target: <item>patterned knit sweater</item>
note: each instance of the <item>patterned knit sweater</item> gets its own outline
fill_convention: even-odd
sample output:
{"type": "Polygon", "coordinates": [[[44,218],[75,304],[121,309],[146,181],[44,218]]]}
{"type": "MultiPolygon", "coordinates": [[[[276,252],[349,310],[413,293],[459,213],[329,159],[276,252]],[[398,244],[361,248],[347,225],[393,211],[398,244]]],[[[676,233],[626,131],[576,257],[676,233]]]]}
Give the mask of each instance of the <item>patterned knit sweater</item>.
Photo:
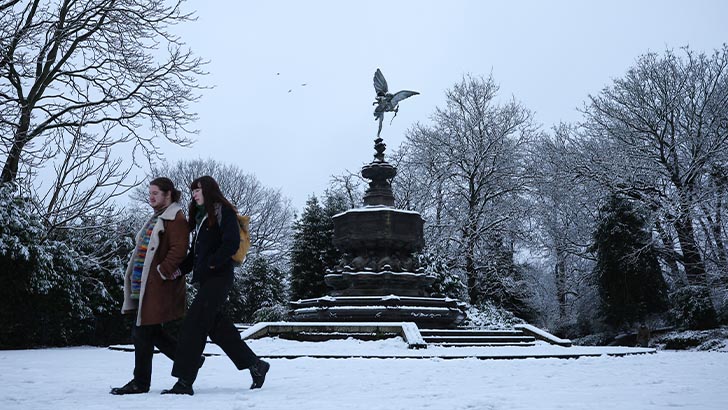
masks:
{"type": "Polygon", "coordinates": [[[139,299],[145,258],[153,229],[156,224],[161,212],[157,212],[152,216],[145,226],[144,232],[136,248],[131,279],[131,299],[139,299]]]}

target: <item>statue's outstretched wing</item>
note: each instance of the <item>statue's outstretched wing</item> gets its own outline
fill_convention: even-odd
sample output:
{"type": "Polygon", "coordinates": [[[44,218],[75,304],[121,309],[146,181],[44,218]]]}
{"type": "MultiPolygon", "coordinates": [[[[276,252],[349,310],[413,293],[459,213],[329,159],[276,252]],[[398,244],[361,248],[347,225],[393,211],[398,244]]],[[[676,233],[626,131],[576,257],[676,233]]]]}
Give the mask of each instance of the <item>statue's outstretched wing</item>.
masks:
{"type": "Polygon", "coordinates": [[[420,92],[406,90],[402,90],[394,94],[391,100],[391,105],[394,107],[401,101],[412,96],[420,94],[418,93],[420,92]]]}
{"type": "Polygon", "coordinates": [[[377,69],[374,75],[373,81],[375,90],[378,95],[383,95],[388,93],[388,86],[386,81],[380,69],[377,69]]]}

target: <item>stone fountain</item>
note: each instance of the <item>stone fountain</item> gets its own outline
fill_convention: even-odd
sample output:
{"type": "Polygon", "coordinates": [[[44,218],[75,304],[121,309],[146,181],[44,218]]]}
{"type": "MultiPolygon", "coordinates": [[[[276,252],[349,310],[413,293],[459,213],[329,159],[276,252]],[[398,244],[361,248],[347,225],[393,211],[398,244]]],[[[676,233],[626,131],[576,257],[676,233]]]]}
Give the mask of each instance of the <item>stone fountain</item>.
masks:
{"type": "Polygon", "coordinates": [[[454,299],[429,296],[428,288],[436,278],[425,273],[425,269],[418,264],[418,255],[424,245],[423,229],[424,221],[419,213],[394,208],[394,197],[390,181],[396,174],[396,168],[384,160],[385,145],[381,137],[376,137],[374,161],[362,167],[361,175],[370,181],[364,199],[364,207],[352,209],[334,216],[334,244],[343,254],[338,265],[330,268],[325,275],[325,282],[331,289],[328,295],[317,298],[301,300],[291,302],[291,316],[294,321],[377,322],[415,322],[419,327],[442,328],[454,327],[465,318],[464,303],[454,299]]]}

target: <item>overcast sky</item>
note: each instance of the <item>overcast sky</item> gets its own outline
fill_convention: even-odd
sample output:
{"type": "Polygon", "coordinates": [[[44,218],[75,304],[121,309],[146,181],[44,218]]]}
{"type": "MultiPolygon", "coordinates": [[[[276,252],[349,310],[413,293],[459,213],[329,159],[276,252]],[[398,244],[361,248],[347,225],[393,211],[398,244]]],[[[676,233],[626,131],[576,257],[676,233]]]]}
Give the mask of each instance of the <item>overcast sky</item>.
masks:
{"type": "Polygon", "coordinates": [[[212,2],[188,1],[186,9],[197,8],[198,21],[176,29],[196,54],[210,61],[204,83],[215,88],[206,90],[194,109],[199,115],[197,143],[191,148],[165,147],[167,160],[210,158],[237,165],[258,177],[266,186],[280,188],[299,212],[310,194],[322,195],[332,175],[355,170],[372,160],[377,125],[372,114],[374,94],[372,79],[375,70],[380,67],[392,92],[407,88],[422,93],[403,102],[391,127],[388,112],[382,135],[390,151],[402,144],[406,130],[417,122],[426,123],[436,107],[444,105],[444,92],[468,73],[494,77],[502,99],[514,98],[536,113],[536,119],[547,130],[560,121],[578,121],[577,107],[631,67],[640,54],[688,45],[695,50],[711,52],[728,40],[728,2],[717,0],[665,1],[507,1],[335,1],[260,1],[220,0],[212,2]]]}

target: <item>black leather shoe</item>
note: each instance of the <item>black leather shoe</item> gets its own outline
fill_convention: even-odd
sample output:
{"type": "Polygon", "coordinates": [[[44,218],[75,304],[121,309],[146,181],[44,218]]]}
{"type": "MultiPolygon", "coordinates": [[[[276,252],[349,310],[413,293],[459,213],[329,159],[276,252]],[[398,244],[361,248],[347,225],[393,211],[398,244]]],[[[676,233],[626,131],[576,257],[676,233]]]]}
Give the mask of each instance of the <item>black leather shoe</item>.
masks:
{"type": "Polygon", "coordinates": [[[259,360],[249,368],[250,372],[253,382],[250,389],[254,389],[261,388],[264,383],[266,375],[270,368],[270,364],[262,359],[257,359],[259,360]]]}
{"type": "Polygon", "coordinates": [[[122,387],[111,388],[110,394],[115,395],[137,394],[146,393],[149,391],[149,386],[144,386],[137,383],[136,380],[132,380],[126,384],[122,387]]]}
{"type": "Polygon", "coordinates": [[[166,389],[161,391],[161,394],[183,394],[192,396],[194,393],[192,386],[192,384],[189,384],[180,379],[174,385],[171,389],[166,389]]]}

